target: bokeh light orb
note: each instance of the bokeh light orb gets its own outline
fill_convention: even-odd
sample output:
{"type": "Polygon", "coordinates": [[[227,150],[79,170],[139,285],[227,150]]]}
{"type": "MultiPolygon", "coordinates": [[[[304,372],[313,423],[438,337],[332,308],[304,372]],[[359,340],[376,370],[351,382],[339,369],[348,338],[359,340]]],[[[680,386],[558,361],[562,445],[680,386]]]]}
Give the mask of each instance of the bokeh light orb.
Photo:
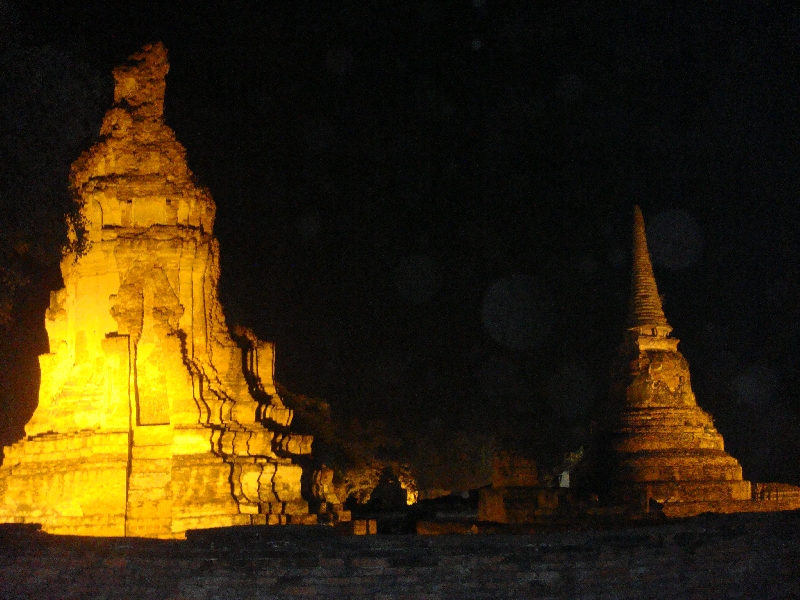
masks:
{"type": "Polygon", "coordinates": [[[432,299],[440,290],[442,283],[442,270],[439,261],[434,257],[425,253],[414,253],[401,259],[394,268],[394,283],[401,301],[411,304],[422,304],[432,299]]]}
{"type": "Polygon", "coordinates": [[[691,266],[697,262],[701,255],[703,246],[701,229],[694,217],[687,211],[680,209],[670,209],[658,213],[651,218],[646,225],[649,250],[653,261],[659,266],[672,270],[680,270],[691,266]]]}
{"type": "Polygon", "coordinates": [[[296,227],[297,231],[303,240],[307,242],[316,238],[320,231],[322,223],[322,214],[318,211],[314,210],[303,214],[299,217],[296,223],[296,227]]]}
{"type": "Polygon", "coordinates": [[[587,414],[595,399],[595,387],[591,378],[585,369],[574,365],[565,365],[550,378],[547,387],[547,399],[550,409],[559,417],[568,421],[576,421],[582,418],[587,414]]]}
{"type": "Polygon", "coordinates": [[[525,377],[520,367],[515,361],[500,355],[491,355],[482,362],[477,370],[477,376],[480,390],[485,398],[496,405],[501,402],[510,410],[517,412],[530,412],[538,409],[533,400],[534,394],[530,384],[525,377]]]}
{"type": "Polygon", "coordinates": [[[482,307],[482,324],[494,341],[503,346],[515,350],[522,350],[530,348],[540,343],[550,328],[551,318],[550,311],[532,278],[524,275],[513,275],[495,281],[489,288],[484,297],[482,307]]]}
{"type": "Polygon", "coordinates": [[[768,409],[773,403],[780,386],[779,376],[774,369],[766,365],[752,365],[734,377],[731,382],[737,403],[750,406],[755,409],[762,410],[768,409]]]}

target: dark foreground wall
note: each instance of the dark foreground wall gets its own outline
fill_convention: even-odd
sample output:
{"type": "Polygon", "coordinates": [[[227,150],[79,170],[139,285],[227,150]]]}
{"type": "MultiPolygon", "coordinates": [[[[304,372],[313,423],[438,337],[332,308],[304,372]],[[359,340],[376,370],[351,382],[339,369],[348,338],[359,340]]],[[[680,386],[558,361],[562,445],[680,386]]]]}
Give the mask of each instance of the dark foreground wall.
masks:
{"type": "Polygon", "coordinates": [[[75,538],[51,536],[12,528],[0,528],[0,598],[168,598],[172,599],[253,598],[550,598],[652,598],[662,600],[685,598],[736,598],[781,599],[800,598],[800,513],[702,517],[685,522],[609,531],[575,531],[529,535],[395,536],[341,537],[328,530],[244,529],[198,533],[186,541],[75,538]]]}

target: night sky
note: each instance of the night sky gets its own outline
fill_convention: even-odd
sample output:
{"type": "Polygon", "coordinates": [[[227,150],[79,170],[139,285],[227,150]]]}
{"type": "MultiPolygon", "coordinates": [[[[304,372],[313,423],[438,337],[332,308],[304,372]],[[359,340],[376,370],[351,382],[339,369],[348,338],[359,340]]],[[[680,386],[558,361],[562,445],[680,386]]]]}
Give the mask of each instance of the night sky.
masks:
{"type": "MultiPolygon", "coordinates": [[[[64,158],[66,166],[89,145],[111,100],[111,69],[147,42],[162,40],[170,52],[166,120],[187,150],[189,165],[217,202],[216,234],[221,243],[221,296],[229,323],[244,325],[277,344],[276,378],[293,391],[327,399],[340,419],[380,420],[405,440],[493,434],[506,443],[530,450],[544,465],[584,443],[593,407],[606,396],[611,359],[622,337],[628,294],[632,206],[642,206],[664,309],[692,369],[693,388],[750,479],[800,483],[800,63],[800,9],[795,2],[645,3],[459,1],[182,3],[155,2],[0,2],[5,55],[28,49],[62,60],[82,74],[98,109],[86,111],[89,134],[72,135],[81,145],[64,158]]],[[[32,128],[29,120],[7,111],[4,122],[32,128]]]]}

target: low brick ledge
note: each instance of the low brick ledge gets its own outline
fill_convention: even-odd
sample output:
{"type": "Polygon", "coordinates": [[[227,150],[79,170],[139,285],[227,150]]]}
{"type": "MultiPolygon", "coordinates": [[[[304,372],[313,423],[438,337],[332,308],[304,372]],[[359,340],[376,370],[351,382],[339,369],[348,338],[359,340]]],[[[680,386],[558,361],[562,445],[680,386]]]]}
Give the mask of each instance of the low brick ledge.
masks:
{"type": "Polygon", "coordinates": [[[706,515],[661,525],[598,531],[568,531],[520,535],[458,535],[432,536],[398,535],[340,536],[330,528],[248,527],[191,532],[185,542],[128,538],[94,538],[47,535],[29,526],[0,525],[0,599],[96,598],[111,599],[313,598],[439,599],[478,598],[575,598],[587,599],[636,598],[800,598],[800,511],[766,514],[706,515]]]}

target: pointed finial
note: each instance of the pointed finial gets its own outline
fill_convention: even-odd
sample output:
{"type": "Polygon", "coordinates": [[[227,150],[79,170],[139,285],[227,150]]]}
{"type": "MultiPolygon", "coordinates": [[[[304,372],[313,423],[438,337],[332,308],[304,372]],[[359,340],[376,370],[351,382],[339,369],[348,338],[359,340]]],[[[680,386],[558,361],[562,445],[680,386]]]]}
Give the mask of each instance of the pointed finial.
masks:
{"type": "Polygon", "coordinates": [[[635,205],[634,210],[633,243],[633,257],[630,308],[628,318],[628,329],[644,335],[668,336],[671,329],[664,314],[654,275],[646,240],[644,222],[640,207],[635,205]]]}

